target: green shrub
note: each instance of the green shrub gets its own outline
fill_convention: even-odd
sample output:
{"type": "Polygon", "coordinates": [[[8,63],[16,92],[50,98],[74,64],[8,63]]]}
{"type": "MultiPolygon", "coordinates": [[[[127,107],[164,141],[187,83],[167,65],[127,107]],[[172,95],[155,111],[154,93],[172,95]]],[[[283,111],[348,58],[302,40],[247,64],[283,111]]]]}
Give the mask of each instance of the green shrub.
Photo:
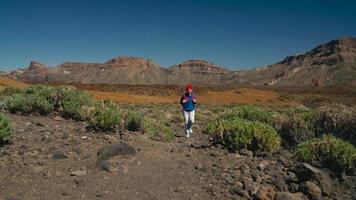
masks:
{"type": "Polygon", "coordinates": [[[42,115],[48,114],[54,111],[58,111],[62,116],[71,118],[81,120],[85,117],[85,107],[91,107],[93,101],[91,97],[83,91],[75,89],[74,87],[62,87],[56,88],[48,86],[40,85],[36,85],[24,89],[19,93],[15,93],[5,98],[2,104],[3,108],[13,113],[19,112],[23,114],[38,113],[42,115]]]}
{"type": "Polygon", "coordinates": [[[30,113],[32,110],[32,108],[29,101],[28,102],[27,98],[21,93],[17,94],[14,94],[5,98],[5,99],[3,102],[3,108],[7,110],[12,113],[20,112],[25,114],[26,113],[30,113]]]}
{"type": "Polygon", "coordinates": [[[52,87],[40,85],[37,85],[26,88],[19,93],[15,93],[5,98],[3,104],[3,108],[13,113],[19,112],[23,114],[38,113],[44,115],[49,113],[53,111],[55,102],[56,94],[55,90],[52,87]]]}
{"type": "Polygon", "coordinates": [[[227,119],[234,119],[239,118],[246,119],[252,121],[265,122],[263,123],[271,124],[273,123],[276,113],[266,108],[259,107],[254,105],[237,105],[239,106],[234,106],[230,107],[227,111],[223,112],[220,116],[220,118],[227,119]]]}
{"type": "Polygon", "coordinates": [[[11,125],[10,121],[4,114],[0,113],[0,142],[2,141],[11,134],[11,125]]]}
{"type": "Polygon", "coordinates": [[[97,130],[108,131],[121,131],[122,121],[121,123],[122,117],[121,118],[122,112],[116,104],[112,102],[107,100],[96,102],[94,110],[92,111],[90,115],[89,122],[91,127],[97,130]]]}
{"type": "Polygon", "coordinates": [[[22,93],[16,93],[4,99],[3,105],[4,109],[5,109],[13,113],[19,112],[23,114],[38,113],[44,115],[49,113],[53,111],[54,109],[54,105],[48,100],[37,94],[30,95],[22,93]]]}
{"type": "Polygon", "coordinates": [[[349,141],[356,146],[356,111],[354,107],[340,105],[336,104],[337,105],[327,106],[320,108],[319,115],[315,123],[316,131],[316,135],[321,135],[324,133],[330,133],[345,140],[349,141]]]}
{"type": "Polygon", "coordinates": [[[313,110],[296,108],[284,110],[274,119],[274,126],[277,131],[281,136],[283,138],[283,142],[284,146],[294,146],[306,139],[309,139],[315,137],[315,124],[318,115],[317,111],[313,110]]]}
{"type": "Polygon", "coordinates": [[[93,104],[93,101],[91,97],[86,93],[73,87],[69,87],[67,86],[65,87],[61,87],[57,89],[57,103],[56,108],[62,115],[62,116],[79,120],[82,120],[87,117],[86,110],[86,109],[90,108],[93,104]]]}
{"type": "Polygon", "coordinates": [[[302,143],[298,145],[297,152],[297,156],[302,160],[311,163],[319,163],[326,167],[336,171],[347,170],[355,167],[356,163],[356,148],[351,144],[342,140],[331,135],[324,135],[320,138],[315,138],[302,143]]]}
{"type": "Polygon", "coordinates": [[[56,90],[54,87],[43,85],[36,85],[25,88],[22,92],[22,93],[29,97],[34,96],[37,98],[39,98],[48,101],[49,104],[54,105],[56,101],[56,94],[57,96],[56,90]]]}
{"type": "Polygon", "coordinates": [[[130,131],[139,131],[143,129],[143,123],[144,119],[142,115],[142,114],[139,113],[134,111],[129,110],[124,112],[124,116],[125,128],[126,129],[130,131]]]}
{"type": "Polygon", "coordinates": [[[279,136],[275,130],[269,125],[265,123],[259,122],[250,121],[245,119],[234,119],[232,120],[220,120],[216,122],[208,124],[206,130],[208,134],[212,135],[216,142],[218,142],[222,144],[230,149],[234,150],[242,148],[248,148],[252,150],[256,150],[271,151],[276,149],[280,146],[281,140],[279,136]]]}

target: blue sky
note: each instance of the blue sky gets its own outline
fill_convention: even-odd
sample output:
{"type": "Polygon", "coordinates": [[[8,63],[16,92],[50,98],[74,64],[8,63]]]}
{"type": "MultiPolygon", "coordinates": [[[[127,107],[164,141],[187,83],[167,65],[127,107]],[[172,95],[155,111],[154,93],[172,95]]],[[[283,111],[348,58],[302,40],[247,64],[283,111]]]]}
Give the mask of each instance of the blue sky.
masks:
{"type": "Polygon", "coordinates": [[[348,0],[304,0],[294,1],[282,0],[278,1],[254,0],[247,1],[231,0],[165,0],[132,0],[128,1],[100,0],[0,0],[0,70],[7,70],[19,67],[26,67],[32,59],[53,66],[55,66],[65,61],[101,62],[120,55],[129,55],[150,58],[162,66],[170,66],[184,61],[188,59],[203,59],[232,69],[251,68],[275,63],[289,55],[301,53],[330,40],[348,36],[356,36],[356,1],[348,0]]]}

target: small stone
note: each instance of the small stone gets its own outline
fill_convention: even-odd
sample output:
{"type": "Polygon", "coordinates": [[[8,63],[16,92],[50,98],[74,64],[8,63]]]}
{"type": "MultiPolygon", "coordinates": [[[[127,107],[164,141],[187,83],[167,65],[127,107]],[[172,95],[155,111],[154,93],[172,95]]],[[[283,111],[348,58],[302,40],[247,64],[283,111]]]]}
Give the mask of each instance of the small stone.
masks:
{"type": "Polygon", "coordinates": [[[259,200],[274,200],[275,196],[275,192],[273,188],[271,187],[263,187],[259,189],[256,195],[256,199],[259,200]]]}
{"type": "Polygon", "coordinates": [[[22,200],[20,198],[16,197],[8,197],[4,198],[4,200],[22,200]]]}
{"type": "Polygon", "coordinates": [[[53,119],[56,121],[63,121],[65,119],[60,116],[57,116],[53,119]]]}
{"type": "Polygon", "coordinates": [[[248,199],[250,198],[250,195],[240,186],[236,186],[231,188],[230,193],[240,195],[238,196],[244,197],[248,199]]]}
{"type": "Polygon", "coordinates": [[[241,149],[239,152],[240,154],[245,156],[252,157],[253,155],[252,151],[247,150],[249,149],[243,148],[245,149],[241,149]]]}
{"type": "Polygon", "coordinates": [[[288,187],[282,175],[276,175],[275,179],[272,181],[272,185],[274,185],[277,189],[279,191],[288,191],[288,187]]]}
{"type": "Polygon", "coordinates": [[[259,163],[257,167],[257,169],[263,171],[265,167],[266,166],[262,163],[259,163]]]}
{"type": "Polygon", "coordinates": [[[321,198],[321,190],[315,183],[308,181],[305,184],[305,191],[304,191],[307,195],[309,198],[317,200],[321,198]]]}
{"type": "Polygon", "coordinates": [[[236,182],[235,181],[231,176],[227,176],[225,179],[226,183],[232,185],[236,182]]]}
{"type": "Polygon", "coordinates": [[[244,176],[245,177],[242,177],[243,188],[249,192],[250,194],[253,193],[255,186],[255,185],[252,179],[248,177],[244,176]]]}
{"type": "Polygon", "coordinates": [[[87,169],[88,168],[84,167],[83,168],[76,170],[70,172],[70,175],[73,176],[82,176],[87,174],[87,169]]]}
{"type": "Polygon", "coordinates": [[[64,140],[69,138],[69,134],[67,132],[63,132],[61,139],[65,139],[64,140]]]}
{"type": "Polygon", "coordinates": [[[307,200],[302,193],[297,193],[281,192],[277,192],[275,196],[275,200],[307,200]]]}
{"type": "Polygon", "coordinates": [[[256,175],[255,179],[254,179],[257,184],[263,183],[262,182],[262,180],[261,176],[257,175],[256,175]]]}
{"type": "Polygon", "coordinates": [[[39,174],[37,173],[41,173],[44,172],[45,168],[46,167],[40,166],[36,166],[32,168],[32,170],[33,172],[39,174]]]}
{"type": "Polygon", "coordinates": [[[65,153],[59,152],[55,152],[54,154],[53,152],[52,159],[57,160],[65,159],[69,157],[64,154],[65,153]]]}
{"type": "Polygon", "coordinates": [[[203,164],[199,162],[197,166],[195,168],[200,171],[205,171],[208,169],[204,166],[203,165],[203,164]]]}

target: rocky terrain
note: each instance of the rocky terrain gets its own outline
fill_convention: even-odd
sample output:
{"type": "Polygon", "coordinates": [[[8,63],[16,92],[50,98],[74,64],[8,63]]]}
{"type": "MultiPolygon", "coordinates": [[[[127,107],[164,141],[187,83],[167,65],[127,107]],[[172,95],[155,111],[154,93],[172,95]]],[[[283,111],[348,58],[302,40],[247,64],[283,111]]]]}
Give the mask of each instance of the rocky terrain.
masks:
{"type": "Polygon", "coordinates": [[[144,85],[159,84],[184,84],[187,82],[200,85],[243,85],[287,87],[327,86],[334,85],[341,85],[356,86],[356,38],[342,38],[344,39],[335,40],[319,46],[306,53],[287,57],[279,63],[260,68],[249,70],[233,71],[216,65],[203,60],[189,60],[180,64],[167,68],[160,67],[151,60],[135,57],[119,57],[111,59],[104,63],[90,63],[70,62],[64,63],[56,67],[49,67],[40,63],[33,61],[28,68],[14,71],[9,74],[10,78],[32,83],[71,83],[94,84],[140,84],[144,85]]]}
{"type": "Polygon", "coordinates": [[[343,199],[347,200],[356,198],[356,175],[336,175],[327,170],[314,167],[308,164],[296,161],[292,152],[283,148],[274,153],[254,154],[250,151],[243,149],[238,152],[230,152],[219,146],[213,145],[209,137],[202,133],[203,121],[198,121],[193,137],[187,140],[181,131],[181,123],[175,123],[177,134],[175,140],[169,143],[151,140],[139,132],[125,132],[121,134],[104,134],[100,132],[92,132],[86,129],[87,123],[70,120],[66,120],[54,114],[48,117],[32,115],[26,116],[6,114],[12,120],[13,133],[8,143],[0,148],[0,199],[15,199],[127,199],[259,199],[263,200],[274,199],[278,200],[293,199],[343,199]]]}

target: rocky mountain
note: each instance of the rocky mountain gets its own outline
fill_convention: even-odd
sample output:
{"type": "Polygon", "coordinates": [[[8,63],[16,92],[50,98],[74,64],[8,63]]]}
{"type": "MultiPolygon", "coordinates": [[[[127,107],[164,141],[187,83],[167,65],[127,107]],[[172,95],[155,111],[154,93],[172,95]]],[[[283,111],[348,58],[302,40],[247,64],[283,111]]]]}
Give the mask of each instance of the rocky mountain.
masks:
{"type": "Polygon", "coordinates": [[[163,68],[149,59],[134,57],[119,57],[111,59],[104,63],[91,63],[69,62],[64,63],[56,67],[49,67],[37,62],[32,61],[28,68],[14,71],[10,73],[9,77],[14,79],[32,83],[57,83],[126,84],[184,84],[188,82],[204,85],[247,85],[288,87],[322,86],[344,84],[356,86],[356,38],[342,38],[344,39],[335,40],[319,46],[306,53],[287,57],[278,63],[264,67],[248,70],[233,71],[203,60],[189,60],[177,65],[172,66],[168,68],[163,68]]]}
{"type": "Polygon", "coordinates": [[[252,70],[243,71],[236,73],[232,80],[233,82],[257,85],[282,86],[319,86],[343,84],[356,85],[356,38],[344,38],[346,39],[335,40],[317,47],[306,53],[287,57],[279,63],[262,68],[259,68],[252,70]]]}

